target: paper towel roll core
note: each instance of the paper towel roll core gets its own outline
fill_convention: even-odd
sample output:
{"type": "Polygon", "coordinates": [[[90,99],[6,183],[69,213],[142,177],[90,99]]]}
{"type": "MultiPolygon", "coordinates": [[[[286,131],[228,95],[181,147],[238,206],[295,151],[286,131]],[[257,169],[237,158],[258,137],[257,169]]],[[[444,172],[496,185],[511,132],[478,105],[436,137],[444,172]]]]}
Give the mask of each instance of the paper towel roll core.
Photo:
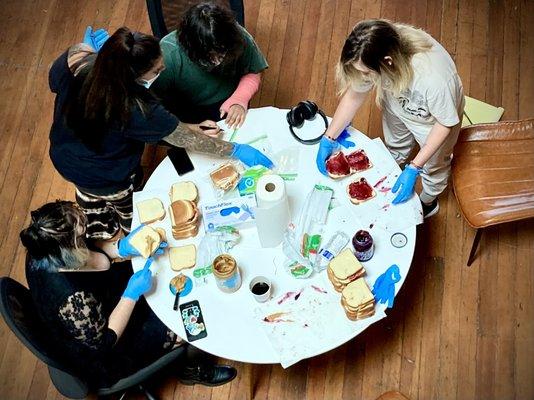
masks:
{"type": "Polygon", "coordinates": [[[258,207],[267,207],[273,204],[278,202],[286,196],[285,185],[284,180],[280,176],[272,174],[264,175],[260,177],[257,183],[256,190],[256,195],[257,203],[258,207]]]}
{"type": "Polygon", "coordinates": [[[255,211],[255,216],[259,239],[262,247],[275,247],[282,241],[284,233],[290,221],[289,208],[284,179],[277,175],[264,175],[258,181],[256,189],[256,193],[257,207],[255,211]]]}

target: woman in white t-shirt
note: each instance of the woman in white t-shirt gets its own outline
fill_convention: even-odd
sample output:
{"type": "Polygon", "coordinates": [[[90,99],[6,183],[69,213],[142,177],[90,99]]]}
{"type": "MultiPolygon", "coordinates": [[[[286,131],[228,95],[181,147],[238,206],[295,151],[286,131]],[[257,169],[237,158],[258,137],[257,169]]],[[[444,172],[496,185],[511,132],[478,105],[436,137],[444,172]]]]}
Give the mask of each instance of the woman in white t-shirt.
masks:
{"type": "Polygon", "coordinates": [[[406,162],[416,142],[421,146],[419,152],[405,167],[392,189],[396,195],[393,204],[405,202],[412,196],[417,178],[421,174],[423,191],[420,195],[425,217],[433,215],[439,210],[438,197],[446,188],[449,175],[452,151],[460,129],[464,103],[463,88],[453,60],[444,48],[426,32],[408,25],[381,20],[365,20],[357,24],[346,40],[337,69],[337,75],[342,95],[332,122],[321,141],[317,156],[317,168],[326,175],[325,161],[340,145],[346,145],[347,136],[343,129],[348,126],[371,90],[376,89],[376,102],[381,109],[385,142],[392,155],[399,164],[406,162]]]}

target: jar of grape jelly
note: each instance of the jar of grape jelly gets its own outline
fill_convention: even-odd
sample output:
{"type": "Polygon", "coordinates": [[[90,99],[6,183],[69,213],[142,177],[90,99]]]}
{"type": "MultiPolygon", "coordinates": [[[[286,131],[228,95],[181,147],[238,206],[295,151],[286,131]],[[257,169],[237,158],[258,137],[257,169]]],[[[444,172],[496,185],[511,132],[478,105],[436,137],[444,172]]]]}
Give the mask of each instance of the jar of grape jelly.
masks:
{"type": "Polygon", "coordinates": [[[213,272],[217,286],[222,291],[228,293],[232,293],[238,290],[241,285],[241,275],[235,259],[231,256],[227,254],[221,254],[214,259],[213,264],[213,272]]]}
{"type": "Polygon", "coordinates": [[[360,261],[368,261],[373,257],[374,253],[374,245],[372,237],[367,231],[363,230],[358,230],[352,239],[352,243],[355,250],[355,254],[356,258],[360,261]]]}

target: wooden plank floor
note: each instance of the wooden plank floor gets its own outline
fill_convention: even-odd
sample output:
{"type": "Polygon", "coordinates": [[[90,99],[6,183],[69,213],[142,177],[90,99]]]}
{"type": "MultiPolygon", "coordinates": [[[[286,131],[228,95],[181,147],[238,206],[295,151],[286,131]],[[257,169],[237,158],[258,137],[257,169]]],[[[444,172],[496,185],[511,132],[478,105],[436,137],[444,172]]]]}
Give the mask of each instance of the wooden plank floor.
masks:
{"type": "MultiPolygon", "coordinates": [[[[442,196],[440,213],[420,228],[413,266],[389,316],[349,343],[333,351],[285,370],[278,366],[257,367],[257,399],[374,399],[387,390],[399,390],[413,399],[534,399],[534,388],[534,224],[532,220],[487,229],[481,242],[479,256],[471,268],[464,267],[474,233],[461,218],[454,195],[449,191],[442,196]]],[[[253,101],[253,106],[275,105],[284,109],[306,98],[318,102],[330,116],[337,104],[333,70],[345,37],[355,23],[364,18],[382,17],[423,27],[446,46],[457,64],[467,95],[505,108],[504,120],[534,117],[534,2],[530,0],[245,0],[247,28],[255,37],[270,63],[262,88],[253,101]]],[[[0,273],[24,282],[23,251],[17,234],[29,220],[29,211],[50,200],[73,199],[73,188],[56,173],[48,157],[48,136],[54,96],[48,91],[47,76],[49,65],[65,48],[82,37],[86,24],[113,30],[123,25],[150,32],[144,0],[93,1],[69,0],[3,0],[0,15],[0,227],[0,273]]],[[[46,367],[18,342],[2,320],[0,324],[0,399],[62,399],[50,382],[46,367]]],[[[246,383],[242,373],[233,383],[216,389],[180,386],[171,378],[159,385],[158,394],[165,399],[240,399],[245,397],[246,383]]],[[[369,101],[355,119],[355,126],[373,137],[381,136],[380,112],[369,101]]],[[[149,148],[143,160],[150,170],[161,157],[161,152],[149,148]]]]}

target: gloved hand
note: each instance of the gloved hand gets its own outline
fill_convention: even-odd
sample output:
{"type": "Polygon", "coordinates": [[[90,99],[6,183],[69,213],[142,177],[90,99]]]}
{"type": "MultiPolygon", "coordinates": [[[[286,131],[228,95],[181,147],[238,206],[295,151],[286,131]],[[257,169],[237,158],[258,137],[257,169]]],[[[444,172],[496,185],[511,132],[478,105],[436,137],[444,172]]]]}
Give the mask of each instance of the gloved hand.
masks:
{"type": "Polygon", "coordinates": [[[153,257],[149,257],[147,260],[143,269],[137,272],[132,275],[122,296],[122,297],[132,299],[130,300],[138,301],[139,297],[149,291],[152,285],[152,274],[150,270],[150,266],[153,261],[153,257]]]}
{"type": "Polygon", "coordinates": [[[373,286],[372,292],[377,302],[384,304],[388,303],[387,307],[392,308],[394,303],[395,283],[400,282],[400,274],[399,267],[395,264],[393,264],[381,275],[377,278],[373,286]]]}
{"type": "Polygon", "coordinates": [[[398,178],[392,189],[392,193],[396,193],[400,188],[400,191],[392,202],[393,204],[397,204],[402,203],[406,201],[411,197],[414,192],[414,188],[417,178],[420,173],[420,170],[410,164],[408,164],[398,178]]]}
{"type": "Polygon", "coordinates": [[[334,151],[338,149],[340,145],[337,141],[329,139],[325,136],[323,136],[320,141],[317,155],[316,160],[316,164],[318,169],[323,175],[327,176],[326,165],[326,161],[334,151]]]}
{"type": "Polygon", "coordinates": [[[261,165],[267,168],[273,168],[274,165],[271,160],[267,157],[261,152],[253,147],[249,145],[245,144],[234,143],[234,148],[232,152],[231,156],[238,159],[249,167],[261,165]]]}
{"type": "Polygon", "coordinates": [[[98,52],[102,47],[109,37],[109,33],[104,29],[99,29],[94,32],[92,26],[88,26],[84,35],[83,43],[90,45],[92,47],[98,52]]]}
{"type": "Polygon", "coordinates": [[[345,128],[340,134],[337,138],[336,141],[340,144],[345,148],[348,148],[355,147],[355,143],[348,138],[352,138],[351,137],[350,133],[345,128]]]}
{"type": "Polygon", "coordinates": [[[145,225],[142,224],[132,231],[125,237],[118,241],[118,251],[119,257],[124,258],[134,256],[140,256],[140,254],[130,243],[131,238],[133,238],[138,231],[145,225]]]}

